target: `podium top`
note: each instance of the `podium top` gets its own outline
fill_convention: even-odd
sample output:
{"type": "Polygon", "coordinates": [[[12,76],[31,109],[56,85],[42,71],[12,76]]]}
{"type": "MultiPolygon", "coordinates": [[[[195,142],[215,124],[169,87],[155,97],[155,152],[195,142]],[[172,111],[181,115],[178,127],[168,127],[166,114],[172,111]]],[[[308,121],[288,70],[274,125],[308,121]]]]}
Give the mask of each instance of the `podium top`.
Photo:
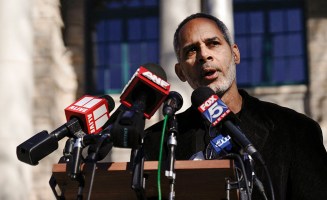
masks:
{"type": "MultiPolygon", "coordinates": [[[[194,161],[186,160],[184,161],[175,161],[175,170],[176,174],[175,193],[176,199],[223,199],[226,197],[225,184],[225,179],[229,177],[234,177],[233,166],[233,161],[229,160],[208,160],[194,161]]],[[[132,172],[128,170],[128,162],[118,162],[114,163],[97,163],[95,176],[93,184],[93,189],[91,195],[91,199],[95,199],[99,200],[106,199],[137,199],[135,191],[131,188],[132,172]]],[[[61,193],[67,200],[72,199],[76,199],[78,188],[78,183],[70,179],[66,172],[66,164],[55,164],[53,167],[53,177],[61,193]]],[[[144,161],[145,192],[148,200],[153,199],[158,199],[157,182],[157,175],[158,161],[144,161]]],[[[168,199],[169,191],[169,182],[168,178],[164,176],[164,170],[162,167],[161,183],[162,199],[168,199]]],[[[83,164],[82,169],[85,176],[85,185],[82,196],[87,197],[91,172],[91,168],[83,164]]],[[[237,199],[236,192],[231,192],[230,199],[237,199]]]]}

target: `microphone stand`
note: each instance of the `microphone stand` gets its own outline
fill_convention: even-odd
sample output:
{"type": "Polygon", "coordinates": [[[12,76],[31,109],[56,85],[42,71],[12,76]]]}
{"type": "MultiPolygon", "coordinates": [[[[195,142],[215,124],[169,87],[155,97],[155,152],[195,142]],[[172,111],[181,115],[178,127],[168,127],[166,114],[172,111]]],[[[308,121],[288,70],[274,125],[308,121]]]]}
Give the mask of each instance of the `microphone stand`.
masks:
{"type": "Polygon", "coordinates": [[[175,198],[175,189],[174,191],[176,176],[174,165],[175,163],[175,149],[177,145],[176,135],[178,134],[178,125],[175,114],[174,116],[173,114],[172,117],[170,119],[169,127],[168,134],[169,132],[169,137],[167,141],[168,151],[168,158],[167,156],[168,162],[168,166],[165,172],[165,176],[169,179],[170,189],[169,196],[169,200],[174,200],[175,198]]]}
{"type": "MultiPolygon", "coordinates": [[[[63,156],[59,161],[59,163],[66,163],[67,173],[70,178],[78,182],[78,190],[76,199],[78,200],[82,200],[83,198],[83,189],[85,185],[85,180],[81,172],[80,167],[82,160],[82,147],[81,138],[69,138],[66,142],[63,152],[63,156]]],[[[56,198],[57,199],[66,199],[57,192],[56,188],[58,185],[56,180],[53,175],[50,177],[49,184],[56,198]]]]}
{"type": "Polygon", "coordinates": [[[80,168],[82,161],[82,152],[83,148],[82,143],[82,138],[76,138],[74,142],[74,146],[72,154],[72,159],[66,164],[68,165],[67,168],[69,169],[68,174],[71,179],[76,181],[79,183],[78,188],[77,198],[78,200],[82,200],[83,198],[83,190],[85,185],[85,181],[84,177],[81,172],[81,168],[80,168]]]}
{"type": "MultiPolygon", "coordinates": [[[[78,181],[79,185],[78,184],[77,200],[83,200],[83,191],[85,184],[85,180],[84,176],[81,171],[81,164],[84,162],[91,162],[92,166],[92,171],[88,195],[88,199],[90,199],[93,185],[95,170],[96,169],[97,157],[99,150],[104,142],[110,138],[109,134],[100,134],[96,135],[85,135],[79,138],[69,138],[66,143],[63,153],[64,154],[63,159],[67,164],[67,172],[69,177],[73,180],[78,181]],[[90,144],[96,144],[94,152],[91,152],[86,159],[83,158],[82,153],[83,149],[90,144]]],[[[61,199],[64,197],[59,196],[55,189],[56,182],[52,176],[49,182],[50,182],[51,187],[57,199],[61,199]]]]}
{"type": "Polygon", "coordinates": [[[131,152],[130,163],[130,170],[132,170],[132,182],[131,186],[132,188],[136,193],[137,199],[144,200],[146,199],[144,184],[144,175],[143,177],[144,171],[144,152],[142,144],[139,148],[132,148],[131,152]]]}
{"type": "Polygon", "coordinates": [[[114,123],[112,130],[115,136],[113,137],[114,143],[121,147],[126,148],[131,148],[131,152],[130,161],[128,168],[132,173],[131,187],[136,193],[137,199],[146,199],[145,193],[143,171],[144,173],[144,156],[143,143],[144,133],[145,119],[142,112],[143,108],[143,103],[139,102],[131,110],[127,110],[121,113],[118,120],[114,123]]]}
{"type": "Polygon", "coordinates": [[[105,142],[105,141],[110,140],[110,134],[104,134],[100,135],[88,135],[82,138],[84,146],[86,146],[90,144],[95,144],[95,150],[89,154],[86,160],[92,164],[92,170],[90,183],[88,197],[87,199],[90,200],[91,198],[91,191],[92,193],[94,179],[97,161],[98,153],[101,147],[105,142]]]}
{"type": "MultiPolygon", "coordinates": [[[[68,165],[71,161],[73,158],[73,149],[75,141],[75,139],[73,138],[68,138],[65,144],[65,146],[63,150],[63,156],[64,157],[60,158],[59,163],[66,163],[67,165],[67,169],[71,169],[70,168],[68,165]]],[[[61,192],[58,192],[56,189],[58,185],[56,180],[53,175],[50,177],[49,184],[56,199],[66,199],[60,195],[61,192]]],[[[70,173],[68,170],[67,173],[70,173]]]]}

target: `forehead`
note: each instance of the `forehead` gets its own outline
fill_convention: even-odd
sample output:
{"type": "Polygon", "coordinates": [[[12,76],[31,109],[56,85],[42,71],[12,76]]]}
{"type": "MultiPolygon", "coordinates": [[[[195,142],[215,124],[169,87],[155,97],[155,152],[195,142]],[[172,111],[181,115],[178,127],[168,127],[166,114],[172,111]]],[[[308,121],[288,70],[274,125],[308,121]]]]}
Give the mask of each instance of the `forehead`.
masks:
{"type": "Polygon", "coordinates": [[[218,27],[218,26],[213,20],[205,18],[196,18],[189,21],[185,24],[184,24],[179,33],[179,43],[182,45],[186,43],[190,43],[195,42],[198,40],[204,40],[208,38],[219,37],[217,38],[224,39],[221,31],[218,27]]]}

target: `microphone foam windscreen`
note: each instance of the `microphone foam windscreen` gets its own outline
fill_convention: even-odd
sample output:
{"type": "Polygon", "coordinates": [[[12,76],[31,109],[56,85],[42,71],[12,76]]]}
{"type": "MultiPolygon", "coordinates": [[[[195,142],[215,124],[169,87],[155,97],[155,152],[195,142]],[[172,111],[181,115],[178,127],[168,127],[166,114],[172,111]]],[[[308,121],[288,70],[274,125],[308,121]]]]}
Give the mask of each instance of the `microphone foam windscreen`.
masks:
{"type": "Polygon", "coordinates": [[[103,98],[107,100],[109,112],[113,111],[115,107],[115,102],[111,96],[107,95],[103,95],[99,97],[102,98],[103,98]]]}
{"type": "Polygon", "coordinates": [[[199,87],[192,92],[191,99],[192,105],[196,107],[196,108],[198,107],[206,101],[210,96],[215,94],[215,93],[211,88],[203,86],[199,87]]]}
{"type": "Polygon", "coordinates": [[[153,63],[148,63],[140,65],[145,68],[151,72],[162,78],[163,80],[167,81],[167,77],[165,72],[161,66],[157,64],[153,63]]]}

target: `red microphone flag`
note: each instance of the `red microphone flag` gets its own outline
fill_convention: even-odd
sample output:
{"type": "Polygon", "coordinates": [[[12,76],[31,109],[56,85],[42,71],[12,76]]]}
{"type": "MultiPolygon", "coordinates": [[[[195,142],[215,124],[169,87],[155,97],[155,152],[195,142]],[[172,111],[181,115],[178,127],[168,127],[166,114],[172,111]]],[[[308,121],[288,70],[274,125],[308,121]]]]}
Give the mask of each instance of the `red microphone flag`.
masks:
{"type": "Polygon", "coordinates": [[[107,100],[103,98],[99,98],[86,95],[84,95],[84,96],[66,108],[65,109],[65,113],[67,121],[68,121],[75,117],[79,120],[81,120],[83,125],[82,129],[88,134],[95,134],[99,133],[102,129],[103,125],[108,121],[109,117],[109,113],[108,104],[107,100]]]}
{"type": "Polygon", "coordinates": [[[146,108],[144,112],[144,116],[149,120],[163,102],[168,95],[170,90],[170,84],[161,77],[153,73],[146,68],[141,66],[138,69],[123,90],[122,94],[120,97],[120,102],[129,108],[133,106],[133,96],[136,90],[135,88],[139,88],[143,90],[151,91],[151,95],[153,95],[153,102],[148,102],[146,108]]]}

